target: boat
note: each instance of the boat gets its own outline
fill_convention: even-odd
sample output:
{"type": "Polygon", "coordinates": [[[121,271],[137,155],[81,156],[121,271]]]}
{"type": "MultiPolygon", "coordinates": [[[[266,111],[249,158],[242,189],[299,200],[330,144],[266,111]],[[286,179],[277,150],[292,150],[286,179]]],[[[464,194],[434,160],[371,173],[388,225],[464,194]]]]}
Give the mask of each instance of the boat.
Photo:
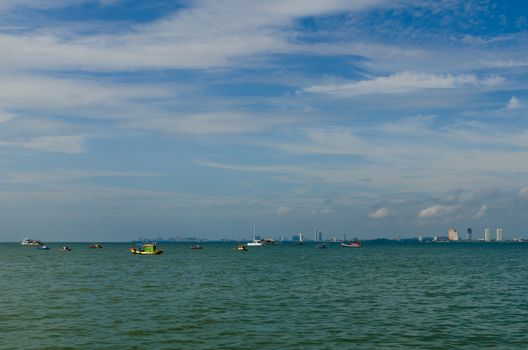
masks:
{"type": "Polygon", "coordinates": [[[297,240],[296,245],[302,245],[304,244],[304,240],[303,235],[302,233],[299,233],[298,238],[298,242],[297,240]]]}
{"type": "Polygon", "coordinates": [[[36,248],[39,250],[49,250],[50,248],[46,245],[41,245],[36,248]]]}
{"type": "Polygon", "coordinates": [[[63,252],[67,252],[73,250],[67,246],[61,246],[63,247],[59,248],[59,251],[63,252]]]}
{"type": "Polygon", "coordinates": [[[236,250],[239,251],[246,251],[248,250],[246,246],[247,245],[241,244],[237,246],[236,250]]]}
{"type": "Polygon", "coordinates": [[[253,241],[247,243],[246,245],[249,247],[260,247],[264,245],[263,241],[259,239],[258,241],[256,238],[255,227],[255,223],[253,223],[253,241]]]}
{"type": "Polygon", "coordinates": [[[129,250],[132,254],[149,255],[157,255],[162,253],[163,251],[157,249],[157,244],[154,242],[150,243],[144,243],[140,249],[137,249],[135,243],[134,244],[129,250]]]}
{"type": "Polygon", "coordinates": [[[266,238],[262,240],[262,244],[265,245],[275,245],[275,243],[276,243],[274,239],[270,238],[266,238]]]}
{"type": "Polygon", "coordinates": [[[197,245],[192,245],[191,248],[193,250],[199,250],[203,249],[203,246],[197,245]]]}
{"type": "Polygon", "coordinates": [[[89,248],[94,249],[98,249],[103,248],[103,245],[99,243],[93,243],[95,244],[91,244],[89,247],[89,248]]]}
{"type": "Polygon", "coordinates": [[[362,244],[359,240],[355,240],[351,242],[342,242],[341,245],[342,247],[353,248],[359,248],[363,245],[362,244]]]}
{"type": "Polygon", "coordinates": [[[325,249],[327,248],[326,244],[320,243],[322,244],[317,244],[316,247],[316,249],[325,249]]]}
{"type": "Polygon", "coordinates": [[[39,246],[43,244],[41,241],[33,239],[25,238],[21,241],[21,245],[34,246],[39,246]]]}
{"type": "Polygon", "coordinates": [[[263,240],[254,240],[250,242],[247,242],[247,246],[250,247],[260,247],[264,245],[262,241],[263,240]]]}

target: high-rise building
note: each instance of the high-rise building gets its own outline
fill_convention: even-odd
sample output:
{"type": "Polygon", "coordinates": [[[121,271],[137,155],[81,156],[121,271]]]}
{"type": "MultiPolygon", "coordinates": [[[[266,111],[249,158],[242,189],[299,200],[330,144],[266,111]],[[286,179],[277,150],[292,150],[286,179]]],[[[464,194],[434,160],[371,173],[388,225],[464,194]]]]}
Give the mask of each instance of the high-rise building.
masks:
{"type": "Polygon", "coordinates": [[[467,228],[466,239],[468,241],[472,241],[473,237],[472,239],[472,231],[471,227],[469,227],[467,228]]]}
{"type": "Polygon", "coordinates": [[[453,241],[458,241],[459,239],[457,230],[454,228],[450,228],[448,232],[448,240],[453,241]]]}
{"type": "Polygon", "coordinates": [[[503,229],[501,228],[497,228],[496,231],[496,241],[503,241],[503,229]]]}
{"type": "Polygon", "coordinates": [[[319,241],[323,241],[323,233],[319,231],[318,234],[318,238],[317,236],[318,240],[319,241]]]}
{"type": "Polygon", "coordinates": [[[485,228],[484,233],[484,239],[486,242],[490,242],[491,240],[491,230],[489,228],[485,228]]]}

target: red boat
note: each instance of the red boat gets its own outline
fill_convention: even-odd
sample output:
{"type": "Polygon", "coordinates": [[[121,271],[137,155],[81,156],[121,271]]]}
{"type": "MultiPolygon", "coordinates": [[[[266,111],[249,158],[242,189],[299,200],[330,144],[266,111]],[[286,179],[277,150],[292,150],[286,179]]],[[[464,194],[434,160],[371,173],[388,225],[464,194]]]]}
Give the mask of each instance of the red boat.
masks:
{"type": "Polygon", "coordinates": [[[341,245],[342,247],[353,248],[359,248],[363,245],[362,244],[359,240],[354,240],[356,241],[348,242],[342,242],[341,245]]]}

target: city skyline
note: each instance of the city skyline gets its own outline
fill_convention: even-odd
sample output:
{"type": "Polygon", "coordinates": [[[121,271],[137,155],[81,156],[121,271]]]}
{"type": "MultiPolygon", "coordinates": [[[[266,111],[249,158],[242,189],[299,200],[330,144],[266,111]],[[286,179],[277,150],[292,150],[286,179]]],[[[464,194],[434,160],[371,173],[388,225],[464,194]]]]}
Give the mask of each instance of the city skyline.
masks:
{"type": "Polygon", "coordinates": [[[448,227],[473,227],[475,237],[487,227],[502,227],[507,237],[528,235],[528,222],[523,215],[528,207],[527,157],[528,153],[528,5],[518,1],[339,0],[319,1],[173,1],[98,0],[6,1],[0,3],[0,118],[0,149],[1,241],[17,241],[27,236],[49,241],[126,241],[150,233],[212,239],[250,237],[254,221],[261,236],[300,233],[316,239],[315,226],[326,236],[372,238],[447,232],[448,227]]]}

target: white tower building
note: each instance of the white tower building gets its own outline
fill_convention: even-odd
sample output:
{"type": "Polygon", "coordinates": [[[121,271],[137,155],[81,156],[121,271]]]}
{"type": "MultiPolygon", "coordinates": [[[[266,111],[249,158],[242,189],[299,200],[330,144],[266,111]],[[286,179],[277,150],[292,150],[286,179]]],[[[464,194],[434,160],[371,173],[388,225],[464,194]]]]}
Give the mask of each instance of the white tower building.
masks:
{"type": "Polygon", "coordinates": [[[485,228],[484,233],[484,239],[486,242],[490,242],[491,240],[491,230],[489,228],[485,228]]]}
{"type": "Polygon", "coordinates": [[[496,231],[496,241],[503,241],[503,229],[501,228],[497,228],[496,231]]]}

